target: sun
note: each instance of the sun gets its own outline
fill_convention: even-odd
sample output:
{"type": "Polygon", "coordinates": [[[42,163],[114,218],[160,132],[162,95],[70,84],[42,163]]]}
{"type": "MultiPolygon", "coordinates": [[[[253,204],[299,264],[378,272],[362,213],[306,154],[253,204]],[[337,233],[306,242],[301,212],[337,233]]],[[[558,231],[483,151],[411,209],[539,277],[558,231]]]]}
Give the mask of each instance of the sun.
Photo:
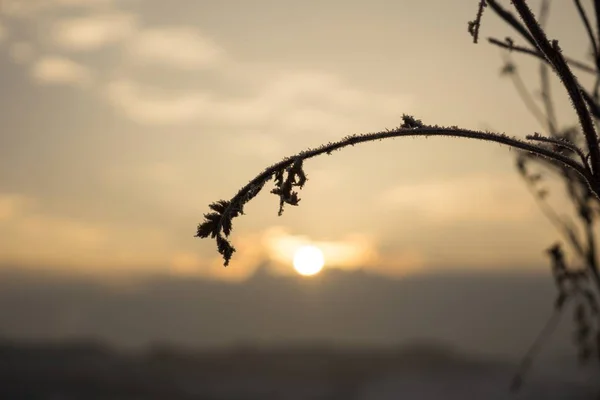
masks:
{"type": "Polygon", "coordinates": [[[318,247],[311,245],[306,245],[299,248],[294,254],[293,263],[295,270],[300,274],[306,276],[314,275],[320,272],[324,265],[324,257],[322,251],[318,247]]]}

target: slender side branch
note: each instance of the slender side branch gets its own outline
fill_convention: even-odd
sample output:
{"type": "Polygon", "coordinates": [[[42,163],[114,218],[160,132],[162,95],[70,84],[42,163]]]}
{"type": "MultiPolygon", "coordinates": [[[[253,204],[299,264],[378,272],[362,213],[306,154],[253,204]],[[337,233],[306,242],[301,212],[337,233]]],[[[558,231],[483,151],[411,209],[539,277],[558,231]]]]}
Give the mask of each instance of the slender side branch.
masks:
{"type": "Polygon", "coordinates": [[[542,0],[540,5],[539,20],[541,26],[545,29],[547,20],[548,19],[550,3],[550,0],[542,0]]]}
{"type": "MultiPolygon", "coordinates": [[[[495,38],[488,38],[488,42],[490,43],[509,50],[531,55],[538,58],[548,64],[548,60],[540,52],[527,48],[515,45],[512,41],[508,40],[503,42],[495,38]]],[[[600,109],[595,99],[596,94],[594,91],[594,95],[589,94],[583,87],[579,86],[579,89],[586,103],[590,109],[590,111],[595,118],[600,119],[600,109]]],[[[568,64],[585,72],[596,75],[597,73],[594,68],[586,64],[570,58],[564,57],[568,64]]]]}
{"type": "Polygon", "coordinates": [[[591,223],[587,223],[585,227],[586,231],[587,245],[587,255],[588,267],[591,272],[595,282],[598,287],[600,287],[600,272],[598,268],[596,249],[595,244],[593,226],[591,223]]]}
{"type": "MultiPolygon", "coordinates": [[[[494,38],[487,38],[490,43],[507,49],[534,56],[545,62],[549,61],[540,53],[534,50],[514,45],[512,42],[503,42],[494,38]]],[[[590,112],[598,119],[600,119],[600,109],[593,96],[588,93],[585,89],[580,86],[578,87],[586,103],[590,109],[590,112]]],[[[574,67],[586,72],[594,74],[597,74],[594,68],[575,60],[565,57],[565,60],[574,67]]]]}
{"type": "Polygon", "coordinates": [[[545,111],[549,134],[553,137],[557,137],[558,133],[557,128],[557,123],[556,116],[552,99],[551,94],[551,90],[548,72],[548,64],[543,60],[540,64],[540,84],[542,101],[545,111]]]}
{"type": "Polygon", "coordinates": [[[578,155],[584,164],[586,164],[586,157],[582,151],[575,145],[565,140],[561,139],[546,137],[542,136],[538,134],[533,134],[535,135],[530,135],[526,136],[526,139],[539,141],[553,144],[560,147],[570,150],[578,155]]]}
{"type": "Polygon", "coordinates": [[[506,61],[506,63],[502,70],[502,74],[510,76],[514,86],[523,102],[525,106],[528,110],[540,124],[544,128],[549,128],[549,123],[546,116],[539,108],[533,99],[521,77],[515,65],[510,61],[506,61]]]}
{"type": "Polygon", "coordinates": [[[513,393],[517,391],[522,387],[524,376],[530,368],[534,359],[539,352],[545,340],[547,340],[555,329],[560,319],[562,312],[562,307],[553,311],[548,319],[545,326],[536,338],[521,361],[517,373],[515,374],[511,383],[510,389],[513,393]]]}
{"type": "MultiPolygon", "coordinates": [[[[531,55],[545,61],[547,61],[543,54],[536,50],[517,45],[511,42],[502,41],[498,39],[490,37],[487,42],[509,50],[517,52],[531,55]]],[[[596,74],[596,69],[584,63],[568,57],[564,57],[567,63],[573,67],[581,70],[588,73],[596,74]]]]}
{"type": "Polygon", "coordinates": [[[535,41],[531,35],[527,30],[518,20],[513,14],[499,5],[497,1],[493,0],[487,0],[487,4],[495,11],[497,15],[521,34],[532,46],[537,47],[535,41]]]}
{"type": "MultiPolygon", "coordinates": [[[[519,172],[526,182],[526,186],[538,204],[542,212],[555,227],[573,247],[582,261],[586,261],[586,253],[581,245],[572,221],[566,217],[561,217],[546,200],[546,196],[534,186],[541,180],[541,174],[528,174],[525,164],[525,157],[522,153],[517,160],[517,165],[519,172]]],[[[553,172],[558,172],[561,177],[568,179],[566,176],[571,171],[560,164],[556,165],[547,163],[546,168],[555,167],[558,171],[549,170],[553,172]]],[[[573,199],[573,194],[571,190],[569,192],[573,199]]]]}
{"type": "Polygon", "coordinates": [[[482,16],[484,11],[484,9],[487,5],[485,0],[480,0],[477,14],[475,20],[468,22],[468,32],[472,35],[474,43],[477,44],[479,35],[479,31],[481,23],[482,16]]]}
{"type": "MultiPolygon", "coordinates": [[[[585,10],[582,5],[580,0],[574,0],[576,7],[588,34],[588,37],[592,47],[592,50],[596,66],[596,67],[600,72],[600,55],[597,42],[595,37],[590,23],[585,10]]],[[[598,76],[594,85],[593,95],[595,100],[598,101],[599,92],[600,84],[600,76],[598,76]]]]}
{"type": "Polygon", "coordinates": [[[598,48],[594,34],[592,30],[591,25],[588,18],[584,8],[583,7],[580,0],[574,0],[576,7],[581,18],[589,38],[590,42],[592,46],[592,50],[594,55],[594,58],[597,62],[599,58],[598,48]]]}
{"type": "Polygon", "coordinates": [[[600,119],[600,108],[598,104],[592,96],[587,91],[583,90],[582,89],[582,94],[591,112],[595,117],[595,118],[600,119]]]}
{"type": "Polygon", "coordinates": [[[236,195],[229,201],[221,200],[209,206],[214,212],[204,215],[205,219],[198,227],[196,236],[203,238],[210,236],[216,240],[219,253],[223,256],[226,267],[235,249],[227,239],[232,229],[232,219],[243,213],[243,208],[246,203],[258,194],[268,180],[274,178],[276,188],[271,192],[280,196],[280,215],[285,203],[297,206],[300,200],[297,192],[293,191],[294,186],[302,188],[307,179],[303,170],[303,161],[324,154],[328,154],[348,146],[353,146],[360,143],[391,138],[410,136],[432,136],[461,137],[495,142],[526,151],[531,154],[557,161],[574,170],[590,185],[590,189],[598,196],[598,188],[593,187],[593,177],[586,167],[569,157],[559,153],[504,134],[484,132],[450,127],[424,126],[420,121],[405,115],[403,125],[395,129],[372,133],[352,135],[347,136],[340,141],[328,143],[317,148],[306,150],[285,159],[267,168],[238,191],[236,195]]]}

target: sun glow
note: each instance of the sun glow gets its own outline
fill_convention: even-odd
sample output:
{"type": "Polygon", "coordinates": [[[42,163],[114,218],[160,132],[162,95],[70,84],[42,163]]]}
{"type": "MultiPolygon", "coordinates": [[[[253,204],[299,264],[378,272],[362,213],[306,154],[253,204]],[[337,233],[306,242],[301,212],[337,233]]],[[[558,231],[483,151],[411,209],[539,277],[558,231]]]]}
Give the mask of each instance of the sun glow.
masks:
{"type": "Polygon", "coordinates": [[[306,245],[299,248],[294,254],[293,263],[295,270],[300,274],[306,276],[314,275],[320,272],[324,265],[324,257],[322,251],[318,247],[311,245],[306,245]]]}

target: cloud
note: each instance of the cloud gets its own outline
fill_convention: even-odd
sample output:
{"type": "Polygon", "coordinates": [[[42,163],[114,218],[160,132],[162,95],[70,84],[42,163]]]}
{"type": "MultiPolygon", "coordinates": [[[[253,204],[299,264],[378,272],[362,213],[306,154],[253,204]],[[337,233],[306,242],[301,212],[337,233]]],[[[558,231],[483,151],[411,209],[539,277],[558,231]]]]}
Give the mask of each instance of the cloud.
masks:
{"type": "Polygon", "coordinates": [[[14,218],[20,215],[31,203],[31,199],[22,195],[5,193],[0,195],[0,222],[9,220],[14,218]]]}
{"type": "Polygon", "coordinates": [[[382,125],[390,121],[396,121],[401,110],[406,110],[412,101],[407,96],[393,96],[367,92],[353,88],[331,75],[312,72],[286,72],[270,76],[252,96],[217,99],[208,92],[200,90],[175,93],[170,93],[151,86],[143,85],[133,79],[123,78],[111,82],[107,89],[109,102],[131,119],[141,124],[162,125],[193,123],[217,124],[250,130],[275,131],[279,134],[313,133],[335,137],[348,132],[364,129],[378,121],[382,125]]]}
{"type": "Polygon", "coordinates": [[[339,268],[350,269],[360,268],[370,264],[381,258],[376,245],[374,238],[364,234],[352,233],[347,234],[336,240],[324,240],[312,239],[304,235],[296,235],[289,233],[288,229],[277,226],[266,229],[261,239],[261,247],[265,248],[270,261],[288,266],[291,262],[296,251],[301,247],[305,245],[313,245],[318,247],[323,253],[326,261],[326,265],[339,268]]]}
{"type": "Polygon", "coordinates": [[[262,233],[242,233],[236,240],[236,246],[245,255],[236,262],[235,270],[224,269],[220,256],[208,241],[199,242],[195,237],[182,243],[163,226],[143,225],[118,222],[92,220],[70,215],[58,215],[42,209],[43,201],[17,193],[0,193],[0,243],[0,263],[16,263],[36,269],[45,267],[100,276],[129,275],[139,273],[158,273],[182,276],[199,276],[235,280],[246,279],[265,258],[264,248],[258,247],[262,233]],[[208,252],[199,251],[203,246],[210,249],[208,257],[202,255],[208,252]],[[84,268],[77,271],[72,268],[84,268]]]}
{"type": "Polygon", "coordinates": [[[235,143],[231,143],[228,147],[232,154],[232,155],[239,156],[247,155],[249,149],[252,149],[251,155],[265,160],[275,160],[283,154],[285,154],[285,147],[281,140],[267,133],[263,130],[257,129],[248,129],[246,130],[241,130],[236,132],[236,138],[235,143]]]}
{"type": "Polygon", "coordinates": [[[517,195],[523,192],[524,188],[520,186],[516,176],[504,176],[472,175],[442,181],[411,184],[391,187],[379,196],[379,203],[396,211],[404,210],[420,220],[436,224],[444,224],[459,221],[490,222],[520,222],[531,217],[534,204],[523,202],[521,196],[517,195]]]}
{"type": "Polygon", "coordinates": [[[392,250],[382,251],[379,247],[377,237],[361,233],[348,233],[334,240],[312,239],[305,235],[292,234],[288,228],[274,226],[263,231],[258,247],[264,248],[270,264],[280,271],[290,273],[293,257],[297,249],[305,245],[315,245],[323,252],[325,261],[325,268],[334,268],[348,270],[367,269],[391,276],[405,276],[411,273],[424,270],[428,264],[425,255],[416,248],[404,248],[400,245],[392,250]]]}
{"type": "Polygon", "coordinates": [[[170,67],[193,70],[214,66],[222,59],[224,52],[217,44],[202,34],[194,27],[180,27],[154,28],[140,30],[127,44],[127,50],[134,61],[143,64],[155,64],[170,67]]]}
{"type": "Polygon", "coordinates": [[[0,260],[35,265],[50,265],[60,268],[69,268],[76,265],[95,270],[99,273],[134,271],[140,267],[144,270],[166,268],[175,254],[180,251],[169,239],[167,234],[162,229],[146,226],[134,226],[125,224],[91,221],[68,215],[57,215],[46,212],[41,208],[42,201],[13,193],[0,194],[0,235],[3,239],[0,243],[0,260]]]}
{"type": "MultiPolygon", "coordinates": [[[[122,51],[121,64],[113,67],[98,67],[94,78],[109,77],[100,83],[101,96],[119,112],[140,125],[168,126],[202,124],[244,130],[251,143],[249,149],[263,151],[265,142],[271,142],[273,149],[282,147],[280,135],[316,134],[336,138],[351,131],[363,130],[373,126],[387,126],[391,120],[396,123],[401,113],[406,111],[412,100],[406,96],[378,94],[353,87],[335,75],[317,71],[291,70],[271,71],[269,66],[258,67],[225,55],[226,51],[207,34],[192,26],[143,26],[135,15],[118,9],[116,1],[96,0],[89,2],[82,0],[38,0],[24,7],[33,10],[70,7],[87,8],[76,17],[60,17],[52,23],[50,33],[51,53],[55,59],[39,61],[34,70],[34,77],[42,82],[82,85],[91,80],[90,71],[59,54],[65,51],[92,52],[111,46],[122,51]],[[150,65],[171,68],[174,75],[179,70],[195,71],[211,67],[218,80],[228,85],[234,83],[226,77],[233,71],[242,71],[235,74],[235,87],[253,90],[242,95],[221,96],[218,90],[198,86],[178,91],[166,91],[161,85],[169,80],[164,74],[149,85],[137,78],[139,66],[150,65]],[[268,136],[277,131],[276,140],[265,140],[264,134],[268,136]]],[[[15,62],[26,63],[33,59],[33,48],[28,43],[12,43],[11,52],[15,62]]]]}
{"type": "Polygon", "coordinates": [[[1,13],[5,16],[16,18],[20,18],[27,17],[39,11],[44,8],[47,1],[39,0],[31,0],[27,1],[17,0],[6,0],[2,2],[1,13]]]}
{"type": "Polygon", "coordinates": [[[136,29],[136,19],[134,15],[126,13],[114,12],[105,14],[93,15],[82,17],[62,19],[55,23],[52,33],[52,39],[55,44],[64,49],[75,51],[85,51],[96,50],[103,47],[120,42],[134,33],[136,29]]]}
{"type": "MultiPolygon", "coordinates": [[[[362,234],[352,233],[343,236],[335,240],[322,240],[312,239],[304,235],[290,233],[289,229],[278,226],[273,226],[261,230],[241,232],[235,237],[236,256],[231,268],[223,268],[223,258],[216,252],[213,241],[194,242],[196,246],[206,246],[209,257],[200,257],[198,252],[182,251],[174,253],[168,264],[170,273],[177,275],[190,276],[197,275],[233,281],[239,281],[248,278],[261,266],[268,265],[269,269],[283,275],[295,275],[292,265],[292,260],[295,252],[300,246],[310,244],[317,246],[323,251],[326,262],[326,267],[330,267],[350,270],[372,266],[374,262],[385,260],[385,256],[378,252],[374,238],[362,234]]],[[[393,264],[397,267],[411,267],[414,260],[400,257],[380,265],[393,264]]],[[[400,252],[393,255],[398,256],[400,252]]]]}
{"type": "Polygon", "coordinates": [[[5,42],[9,34],[8,30],[5,25],[0,24],[0,43],[1,43],[5,42]]]}
{"type": "Polygon", "coordinates": [[[117,1],[113,0],[49,0],[45,2],[54,6],[71,7],[78,7],[87,8],[113,4],[117,1]]]}
{"type": "Polygon", "coordinates": [[[294,104],[301,105],[310,105],[319,104],[327,107],[336,106],[342,108],[354,108],[358,106],[364,105],[365,102],[361,92],[346,86],[339,78],[334,75],[313,71],[295,71],[283,71],[276,75],[274,79],[269,82],[264,91],[264,97],[276,102],[289,103],[292,99],[294,104]]]}
{"type": "Polygon", "coordinates": [[[92,73],[87,67],[67,58],[56,56],[47,56],[36,61],[32,68],[32,76],[39,82],[46,84],[62,84],[80,86],[84,86],[90,84],[92,80],[92,73]]]}
{"type": "Polygon", "coordinates": [[[200,93],[166,94],[154,88],[140,85],[128,80],[117,80],[108,84],[106,92],[108,101],[121,112],[134,121],[141,124],[158,125],[187,123],[196,120],[208,106],[208,97],[204,94],[200,93]]]}
{"type": "Polygon", "coordinates": [[[3,0],[1,9],[1,13],[6,16],[14,18],[28,18],[40,13],[51,10],[69,8],[78,8],[89,9],[101,7],[111,6],[115,4],[118,0],[25,0],[3,0]]]}
{"type": "Polygon", "coordinates": [[[24,64],[28,63],[33,59],[35,52],[33,45],[31,43],[23,41],[18,41],[10,44],[9,49],[9,56],[15,63],[20,64],[24,64]]]}
{"type": "Polygon", "coordinates": [[[176,252],[172,257],[169,264],[170,270],[169,270],[173,275],[184,276],[195,276],[199,275],[202,271],[203,261],[197,253],[189,252],[176,252]]]}
{"type": "Polygon", "coordinates": [[[315,71],[283,71],[271,78],[264,87],[257,100],[259,104],[268,104],[273,110],[270,123],[274,117],[276,122],[282,129],[296,131],[310,131],[327,134],[336,137],[351,130],[355,131],[372,127],[374,122],[384,123],[391,118],[397,120],[400,114],[408,109],[412,103],[412,99],[405,95],[388,95],[361,90],[350,86],[336,75],[315,71]]]}

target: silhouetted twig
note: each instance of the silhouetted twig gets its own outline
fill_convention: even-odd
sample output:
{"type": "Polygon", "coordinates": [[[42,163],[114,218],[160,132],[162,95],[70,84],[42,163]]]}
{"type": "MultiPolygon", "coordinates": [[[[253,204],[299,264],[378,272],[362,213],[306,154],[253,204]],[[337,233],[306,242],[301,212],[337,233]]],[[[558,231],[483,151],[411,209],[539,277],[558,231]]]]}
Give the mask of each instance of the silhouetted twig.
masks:
{"type": "MultiPolygon", "coordinates": [[[[229,201],[221,200],[209,206],[214,211],[204,215],[205,221],[198,225],[196,236],[202,238],[210,237],[216,240],[218,250],[224,259],[224,264],[228,265],[235,249],[227,239],[232,229],[232,219],[242,214],[244,205],[260,192],[266,182],[273,178],[276,186],[272,192],[280,197],[280,216],[284,204],[297,205],[300,200],[297,192],[293,190],[294,185],[302,188],[306,180],[303,168],[303,161],[324,154],[330,154],[334,151],[350,146],[365,142],[408,136],[435,136],[460,137],[495,142],[526,151],[533,155],[549,158],[562,163],[571,168],[582,176],[584,180],[592,184],[594,177],[588,167],[560,153],[547,148],[531,144],[523,140],[502,134],[469,130],[455,127],[424,126],[422,122],[404,114],[402,125],[397,128],[373,133],[350,135],[337,142],[332,142],[313,149],[309,149],[287,158],[267,168],[246,185],[229,201]]],[[[600,186],[591,189],[597,196],[600,191],[600,186]]]]}
{"type": "Polygon", "coordinates": [[[484,9],[487,5],[485,0],[480,0],[478,9],[476,17],[474,21],[468,21],[468,32],[472,35],[474,43],[478,43],[479,31],[481,23],[481,19],[483,14],[484,9]]]}
{"type": "MultiPolygon", "coordinates": [[[[531,55],[540,59],[544,59],[544,55],[535,50],[520,46],[513,44],[515,43],[506,42],[506,39],[504,42],[499,40],[495,38],[488,38],[489,43],[493,44],[506,49],[517,52],[531,55]]],[[[595,68],[588,65],[582,62],[573,59],[565,56],[567,63],[574,67],[586,72],[593,74],[597,74],[595,68]]]]}

